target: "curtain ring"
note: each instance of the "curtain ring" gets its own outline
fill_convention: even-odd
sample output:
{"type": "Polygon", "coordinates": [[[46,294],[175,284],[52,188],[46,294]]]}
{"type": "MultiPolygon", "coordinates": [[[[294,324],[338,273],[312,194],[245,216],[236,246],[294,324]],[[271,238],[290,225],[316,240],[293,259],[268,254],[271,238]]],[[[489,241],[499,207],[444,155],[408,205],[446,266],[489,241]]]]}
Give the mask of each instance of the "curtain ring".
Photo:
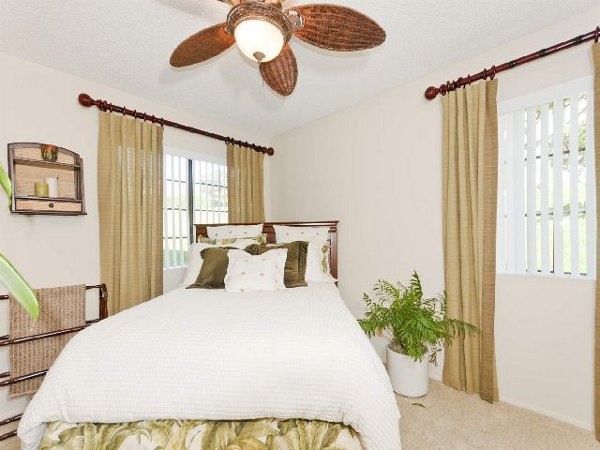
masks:
{"type": "Polygon", "coordinates": [[[596,44],[597,43],[599,42],[600,32],[600,26],[597,26],[595,30],[595,36],[594,40],[596,44]]]}
{"type": "Polygon", "coordinates": [[[483,80],[486,80],[488,76],[487,71],[487,70],[485,67],[483,70],[483,80]]]}
{"type": "Polygon", "coordinates": [[[496,67],[494,64],[491,68],[492,74],[490,76],[490,80],[494,80],[494,79],[496,75],[496,67]]]}

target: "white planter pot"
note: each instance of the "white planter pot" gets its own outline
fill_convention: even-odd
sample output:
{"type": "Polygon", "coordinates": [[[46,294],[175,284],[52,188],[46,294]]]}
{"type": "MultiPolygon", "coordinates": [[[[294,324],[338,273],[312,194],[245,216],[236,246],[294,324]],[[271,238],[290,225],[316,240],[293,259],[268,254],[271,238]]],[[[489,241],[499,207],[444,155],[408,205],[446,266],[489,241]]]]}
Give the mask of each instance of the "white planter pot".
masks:
{"type": "Polygon", "coordinates": [[[395,352],[387,347],[386,355],[387,359],[387,369],[394,392],[407,397],[422,397],[428,393],[429,385],[429,364],[427,354],[422,362],[416,362],[406,355],[395,352]]]}

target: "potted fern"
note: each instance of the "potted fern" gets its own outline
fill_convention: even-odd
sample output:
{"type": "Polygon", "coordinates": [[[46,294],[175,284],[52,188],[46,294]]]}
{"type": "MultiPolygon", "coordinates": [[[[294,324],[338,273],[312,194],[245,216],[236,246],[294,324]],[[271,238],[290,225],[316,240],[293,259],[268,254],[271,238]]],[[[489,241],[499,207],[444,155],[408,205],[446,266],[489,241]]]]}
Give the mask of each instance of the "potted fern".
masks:
{"type": "MultiPolygon", "coordinates": [[[[8,290],[33,319],[37,319],[39,312],[39,308],[37,299],[33,290],[8,259],[0,253],[0,284],[4,285],[8,290]]],[[[10,180],[4,168],[0,165],[0,186],[5,193],[10,203],[12,196],[12,189],[10,180]]]]}
{"type": "Polygon", "coordinates": [[[464,321],[448,318],[446,314],[446,295],[425,299],[419,275],[414,272],[408,284],[396,283],[380,280],[376,283],[373,292],[373,298],[365,293],[363,297],[366,304],[366,317],[358,322],[368,336],[383,335],[390,341],[387,350],[387,367],[394,392],[409,397],[420,397],[428,394],[429,384],[429,363],[437,364],[437,356],[445,345],[450,345],[455,337],[476,334],[481,331],[475,326],[464,321]]]}

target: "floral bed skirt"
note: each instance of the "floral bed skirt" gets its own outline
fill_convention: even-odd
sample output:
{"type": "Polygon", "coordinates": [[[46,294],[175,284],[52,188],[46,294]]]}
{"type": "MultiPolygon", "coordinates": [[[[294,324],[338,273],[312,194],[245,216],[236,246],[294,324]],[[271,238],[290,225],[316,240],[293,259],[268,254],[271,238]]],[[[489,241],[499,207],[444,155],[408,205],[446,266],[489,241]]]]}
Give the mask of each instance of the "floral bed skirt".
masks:
{"type": "Polygon", "coordinates": [[[167,420],[141,421],[128,423],[106,424],[87,423],[73,424],[62,422],[54,422],[49,424],[40,446],[42,450],[174,450],[182,449],[199,450],[363,450],[358,434],[352,428],[342,424],[311,420],[290,419],[286,420],[270,419],[261,419],[249,421],[233,421],[167,420]]]}

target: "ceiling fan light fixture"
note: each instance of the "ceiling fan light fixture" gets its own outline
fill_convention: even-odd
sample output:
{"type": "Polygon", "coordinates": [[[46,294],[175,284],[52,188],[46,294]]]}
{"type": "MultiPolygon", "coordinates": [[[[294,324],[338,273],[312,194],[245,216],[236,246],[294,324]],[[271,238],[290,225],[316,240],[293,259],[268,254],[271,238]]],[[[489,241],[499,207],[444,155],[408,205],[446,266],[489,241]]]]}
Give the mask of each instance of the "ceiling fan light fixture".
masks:
{"type": "Polygon", "coordinates": [[[351,8],[330,4],[307,4],[284,9],[281,4],[287,0],[218,0],[232,6],[226,21],[198,31],[180,43],[171,55],[170,62],[173,67],[184,67],[204,62],[222,53],[236,44],[242,54],[251,60],[259,63],[258,68],[264,82],[274,91],[283,96],[290,96],[295,89],[298,77],[298,69],[297,62],[289,42],[292,35],[311,45],[328,51],[347,52],[367,50],[383,44],[386,39],[386,33],[373,19],[351,8]]]}
{"type": "Polygon", "coordinates": [[[239,3],[233,7],[229,13],[227,20],[227,32],[234,37],[238,47],[245,56],[256,62],[265,63],[275,59],[292,36],[292,26],[281,9],[268,3],[257,2],[239,3]]]}
{"type": "Polygon", "coordinates": [[[285,43],[285,39],[281,29],[274,24],[268,21],[259,19],[248,19],[242,21],[235,27],[234,34],[237,46],[244,55],[253,61],[261,63],[271,61],[279,55],[285,43]]]}

